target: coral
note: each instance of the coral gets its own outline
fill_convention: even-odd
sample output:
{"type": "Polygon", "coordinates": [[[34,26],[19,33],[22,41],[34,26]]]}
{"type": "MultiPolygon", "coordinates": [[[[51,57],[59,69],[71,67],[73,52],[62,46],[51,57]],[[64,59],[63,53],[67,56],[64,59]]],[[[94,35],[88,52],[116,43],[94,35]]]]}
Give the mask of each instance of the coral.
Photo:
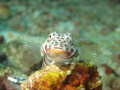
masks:
{"type": "Polygon", "coordinates": [[[46,74],[40,79],[39,87],[38,90],[60,90],[63,85],[63,81],[64,82],[66,78],[66,74],[63,72],[58,73],[60,72],[50,72],[46,74]]]}
{"type": "Polygon", "coordinates": [[[52,65],[48,66],[43,70],[36,71],[35,73],[30,76],[29,76],[27,80],[21,84],[21,86],[22,90],[27,90],[25,89],[30,90],[102,90],[102,82],[100,77],[97,71],[97,67],[95,65],[83,62],[79,62],[79,63],[72,64],[67,66],[60,66],[52,65]]]}
{"type": "Polygon", "coordinates": [[[50,65],[52,66],[47,66],[42,72],[41,70],[37,71],[29,77],[28,77],[27,81],[24,82],[21,86],[22,90],[25,90],[27,88],[28,90],[32,90],[30,89],[35,90],[47,90],[45,89],[49,90],[53,90],[57,88],[59,88],[63,85],[62,84],[65,80],[66,74],[55,65],[50,65]],[[59,80],[58,82],[56,81],[59,80]]]}

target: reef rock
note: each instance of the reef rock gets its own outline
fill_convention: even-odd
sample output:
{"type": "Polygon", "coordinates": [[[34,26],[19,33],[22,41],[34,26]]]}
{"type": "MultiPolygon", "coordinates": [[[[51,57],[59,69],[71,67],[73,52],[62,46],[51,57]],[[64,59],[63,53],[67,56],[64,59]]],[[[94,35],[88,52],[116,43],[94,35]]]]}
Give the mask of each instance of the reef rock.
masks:
{"type": "Polygon", "coordinates": [[[73,62],[71,65],[66,66],[62,66],[52,65],[48,66],[43,70],[41,70],[37,71],[30,76],[29,76],[27,80],[21,84],[21,89],[24,90],[102,90],[102,83],[101,78],[98,73],[97,68],[94,64],[82,62],[76,63],[73,62]]]}

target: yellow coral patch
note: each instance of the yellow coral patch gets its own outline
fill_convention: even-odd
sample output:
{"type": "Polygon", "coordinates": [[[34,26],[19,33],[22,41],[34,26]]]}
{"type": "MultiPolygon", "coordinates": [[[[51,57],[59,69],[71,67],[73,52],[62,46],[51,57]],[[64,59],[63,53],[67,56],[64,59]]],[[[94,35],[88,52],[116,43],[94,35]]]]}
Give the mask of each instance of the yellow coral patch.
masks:
{"type": "Polygon", "coordinates": [[[60,88],[62,86],[62,82],[64,82],[66,75],[65,73],[61,72],[50,72],[46,74],[41,78],[39,85],[39,90],[44,90],[45,89],[50,90],[54,90],[60,88]]]}

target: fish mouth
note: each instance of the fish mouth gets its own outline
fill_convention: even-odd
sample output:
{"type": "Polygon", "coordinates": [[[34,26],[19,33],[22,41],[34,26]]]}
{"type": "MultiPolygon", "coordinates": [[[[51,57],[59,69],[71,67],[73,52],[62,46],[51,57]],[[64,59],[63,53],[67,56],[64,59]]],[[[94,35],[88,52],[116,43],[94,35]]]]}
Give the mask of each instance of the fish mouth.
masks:
{"type": "Polygon", "coordinates": [[[52,52],[58,54],[66,54],[66,50],[65,50],[61,47],[54,47],[50,48],[49,52],[51,53],[52,52]]]}

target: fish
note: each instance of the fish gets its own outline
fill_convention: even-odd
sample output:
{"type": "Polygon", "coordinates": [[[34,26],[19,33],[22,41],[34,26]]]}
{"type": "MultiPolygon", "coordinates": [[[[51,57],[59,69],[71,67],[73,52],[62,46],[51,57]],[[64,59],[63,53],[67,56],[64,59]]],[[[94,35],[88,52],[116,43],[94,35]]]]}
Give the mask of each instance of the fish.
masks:
{"type": "Polygon", "coordinates": [[[100,64],[102,60],[101,56],[102,50],[101,48],[96,45],[95,45],[88,47],[77,47],[76,42],[75,44],[74,39],[71,33],[60,34],[56,32],[51,32],[48,37],[42,45],[39,44],[34,42],[26,42],[21,46],[19,55],[19,59],[21,64],[26,67],[30,67],[39,62],[43,62],[42,63],[41,69],[43,69],[47,66],[52,64],[61,65],[66,65],[70,64],[75,60],[77,61],[82,60],[86,61],[91,60],[97,64],[100,64]]]}

